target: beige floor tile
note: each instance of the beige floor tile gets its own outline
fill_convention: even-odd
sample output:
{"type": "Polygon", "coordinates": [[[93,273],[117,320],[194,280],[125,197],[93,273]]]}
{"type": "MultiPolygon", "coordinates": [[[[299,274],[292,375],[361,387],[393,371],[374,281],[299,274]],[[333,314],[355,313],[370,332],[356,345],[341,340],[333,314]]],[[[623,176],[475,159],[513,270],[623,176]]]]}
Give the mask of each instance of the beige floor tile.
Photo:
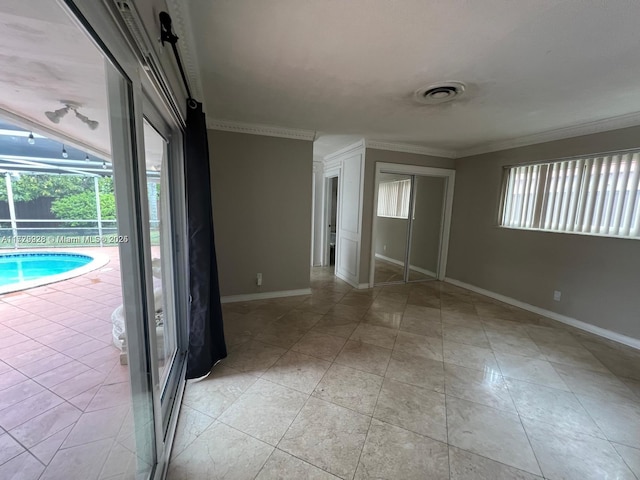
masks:
{"type": "Polygon", "coordinates": [[[627,465],[636,476],[636,477],[640,478],[640,449],[631,448],[625,445],[616,444],[614,443],[613,445],[617,452],[620,454],[627,465]]]}
{"type": "Polygon", "coordinates": [[[336,480],[340,478],[333,475],[276,448],[256,478],[256,480],[280,480],[293,479],[316,480],[336,480]]]}
{"type": "Polygon", "coordinates": [[[23,453],[13,458],[0,466],[0,477],[3,480],[38,480],[45,468],[35,457],[28,452],[23,452],[23,453]]]}
{"type": "Polygon", "coordinates": [[[44,387],[31,380],[27,380],[4,390],[0,396],[0,411],[6,408],[16,404],[44,391],[44,387]]]}
{"type": "Polygon", "coordinates": [[[299,340],[303,337],[307,330],[305,329],[289,325],[278,323],[276,321],[266,325],[253,336],[254,339],[263,343],[289,349],[299,340]]]}
{"type": "Polygon", "coordinates": [[[475,346],[447,341],[443,341],[443,347],[444,361],[449,363],[468,368],[480,370],[492,369],[493,370],[498,370],[498,366],[492,350],[475,346]]]}
{"type": "Polygon", "coordinates": [[[231,480],[244,480],[256,476],[273,451],[273,447],[239,431],[219,422],[215,423],[209,427],[179,454],[173,460],[169,467],[167,480],[215,479],[220,478],[231,480]]]}
{"type": "Polygon", "coordinates": [[[474,312],[468,313],[458,312],[449,310],[444,307],[441,310],[441,318],[443,325],[456,325],[467,328],[479,329],[484,331],[483,325],[479,317],[474,312]]]}
{"type": "Polygon", "coordinates": [[[555,369],[566,384],[575,394],[590,396],[601,400],[622,403],[629,401],[633,402],[637,400],[636,395],[618,378],[612,374],[600,373],[560,364],[554,364],[555,369]]]}
{"type": "Polygon", "coordinates": [[[492,348],[482,326],[478,328],[473,327],[471,328],[455,323],[448,323],[443,320],[443,337],[445,341],[460,343],[485,348],[492,348]]]}
{"type": "Polygon", "coordinates": [[[542,477],[538,476],[472,453],[450,446],[449,451],[450,475],[450,480],[542,480],[542,477]]]}
{"type": "Polygon", "coordinates": [[[350,337],[353,332],[357,327],[359,323],[342,317],[338,317],[327,314],[320,319],[315,325],[312,330],[322,333],[335,336],[341,337],[346,339],[350,337]]]}
{"type": "Polygon", "coordinates": [[[278,448],[333,474],[343,478],[352,478],[357,466],[359,457],[363,447],[371,418],[340,406],[311,397],[289,429],[279,444],[278,448]]]}
{"type": "Polygon", "coordinates": [[[376,309],[373,307],[366,313],[362,319],[362,323],[393,329],[398,329],[402,320],[402,309],[400,308],[394,311],[388,311],[381,309],[376,309]]]}
{"type": "Polygon", "coordinates": [[[337,364],[333,364],[327,371],[322,379],[313,392],[313,396],[359,412],[366,415],[372,415],[382,385],[383,377],[337,364]]]}
{"type": "Polygon", "coordinates": [[[274,323],[280,325],[298,329],[307,330],[311,328],[322,318],[322,314],[320,313],[295,309],[288,312],[276,320],[274,323]]]}
{"type": "Polygon", "coordinates": [[[13,369],[0,375],[0,391],[10,388],[25,381],[29,378],[16,370],[13,369]]]}
{"type": "Polygon", "coordinates": [[[395,381],[387,378],[384,382],[375,410],[374,418],[442,442],[447,442],[447,434],[445,400],[445,396],[435,391],[395,381]]]}
{"type": "Polygon", "coordinates": [[[594,422],[573,393],[507,378],[508,387],[520,416],[535,421],[551,424],[562,430],[578,432],[602,438],[606,438],[601,430],[594,422]]]}
{"type": "Polygon", "coordinates": [[[387,478],[388,479],[419,480],[427,479],[440,480],[449,480],[448,454],[446,444],[434,440],[386,423],[373,419],[362,454],[355,477],[358,480],[387,478]]]}
{"type": "Polygon", "coordinates": [[[360,323],[349,339],[353,341],[358,341],[375,345],[388,349],[392,349],[394,345],[397,333],[397,330],[385,327],[363,323],[360,323]]]}
{"type": "Polygon", "coordinates": [[[248,388],[257,381],[257,377],[250,375],[218,363],[213,369],[212,373],[207,377],[201,380],[187,382],[187,386],[185,392],[183,400],[183,404],[201,412],[213,418],[217,418],[221,414],[248,388]]]}
{"type": "Polygon", "coordinates": [[[331,364],[327,361],[292,351],[285,353],[268,371],[264,373],[263,378],[270,381],[293,389],[303,393],[310,394],[315,388],[331,364]]]}
{"type": "Polygon", "coordinates": [[[228,357],[222,361],[223,365],[231,367],[241,371],[260,376],[275,363],[287,350],[283,348],[266,344],[252,340],[235,348],[229,352],[228,357]]]}
{"type": "Polygon", "coordinates": [[[386,371],[392,351],[388,349],[365,343],[348,340],[335,360],[336,363],[374,374],[383,376],[386,371]]]}
{"type": "Polygon", "coordinates": [[[578,480],[601,480],[605,478],[614,478],[618,480],[633,480],[634,476],[620,456],[609,442],[592,436],[563,430],[550,425],[523,419],[523,423],[545,478],[555,479],[578,480]]]}
{"type": "Polygon", "coordinates": [[[205,430],[213,423],[214,418],[207,415],[197,410],[191,408],[183,404],[181,407],[171,454],[172,458],[178,455],[205,430]]]}
{"type": "Polygon", "coordinates": [[[437,338],[442,336],[442,324],[441,320],[410,316],[404,315],[398,329],[403,331],[415,334],[433,337],[437,338]]]}
{"type": "Polygon", "coordinates": [[[550,362],[578,367],[584,369],[608,374],[610,371],[590,352],[585,348],[581,346],[551,345],[543,345],[540,348],[550,362]]]}
{"type": "Polygon", "coordinates": [[[447,395],[482,404],[491,407],[513,413],[517,413],[513,400],[506,383],[500,372],[493,369],[480,370],[470,369],[451,364],[445,363],[445,391],[447,395]]]}
{"type": "Polygon", "coordinates": [[[616,403],[583,395],[578,395],[580,402],[609,440],[615,442],[623,444],[640,449],[640,402],[616,403]]]}
{"type": "Polygon", "coordinates": [[[393,351],[385,377],[402,382],[444,393],[444,366],[443,362],[416,355],[412,355],[401,351],[393,351]]]}
{"type": "Polygon", "coordinates": [[[337,355],[346,342],[345,338],[321,333],[313,331],[308,331],[291,349],[294,351],[329,361],[332,361],[337,355]]]}
{"type": "Polygon", "coordinates": [[[403,331],[399,331],[393,348],[395,351],[399,351],[413,355],[418,355],[439,361],[443,361],[443,343],[441,337],[430,337],[407,332],[403,331]]]}
{"type": "Polygon", "coordinates": [[[504,333],[497,333],[494,331],[488,330],[486,334],[494,351],[507,353],[535,358],[547,359],[536,343],[525,333],[520,334],[504,333]]]}
{"type": "Polygon", "coordinates": [[[255,383],[228,409],[220,416],[218,420],[275,447],[278,443],[304,404],[308,396],[292,389],[261,379],[255,383]]]}
{"type": "Polygon", "coordinates": [[[537,475],[541,474],[535,457],[519,418],[517,415],[452,397],[447,397],[447,413],[449,444],[468,451],[537,475]]]}
{"type": "Polygon", "coordinates": [[[56,480],[64,478],[66,480],[85,480],[97,478],[110,451],[113,440],[103,440],[59,450],[55,455],[45,470],[41,478],[43,480],[56,480]],[[73,468],[69,467],[73,464],[73,468]]]}
{"type": "Polygon", "coordinates": [[[512,355],[496,351],[495,356],[499,363],[500,370],[505,378],[510,378],[568,391],[568,387],[553,367],[548,361],[530,358],[517,355],[512,355]]]}

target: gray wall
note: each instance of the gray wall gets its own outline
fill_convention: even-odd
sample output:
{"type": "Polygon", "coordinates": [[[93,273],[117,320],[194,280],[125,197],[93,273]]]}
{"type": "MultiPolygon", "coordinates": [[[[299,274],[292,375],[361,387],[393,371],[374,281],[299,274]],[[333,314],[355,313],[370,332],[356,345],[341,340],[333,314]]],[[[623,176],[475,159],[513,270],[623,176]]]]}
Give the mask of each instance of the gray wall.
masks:
{"type": "Polygon", "coordinates": [[[366,148],[365,163],[362,222],[362,231],[359,278],[360,283],[369,283],[369,271],[371,259],[372,237],[372,218],[374,211],[374,205],[375,171],[377,162],[403,164],[453,169],[455,166],[455,160],[432,156],[372,149],[366,148]]]}
{"type": "Polygon", "coordinates": [[[640,126],[465,158],[456,161],[456,181],[447,276],[476,286],[616,332],[635,338],[640,340],[640,241],[571,234],[505,229],[497,226],[497,219],[503,166],[527,162],[631,148],[640,146],[640,126]],[[560,290],[563,294],[560,302],[553,301],[553,290],[560,290]]]}
{"type": "Polygon", "coordinates": [[[297,140],[208,130],[211,164],[213,213],[221,292],[222,296],[308,288],[310,284],[310,262],[313,154],[311,141],[297,140]],[[258,272],[263,273],[263,287],[257,287],[255,279],[258,272]]]}

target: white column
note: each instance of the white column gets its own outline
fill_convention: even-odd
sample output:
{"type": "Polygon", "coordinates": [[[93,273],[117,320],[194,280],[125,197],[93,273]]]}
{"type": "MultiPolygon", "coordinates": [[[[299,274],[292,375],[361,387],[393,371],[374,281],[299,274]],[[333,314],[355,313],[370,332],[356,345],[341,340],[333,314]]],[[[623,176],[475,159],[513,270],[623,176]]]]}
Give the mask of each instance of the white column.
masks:
{"type": "Polygon", "coordinates": [[[11,176],[9,172],[5,173],[5,178],[7,194],[7,199],[9,208],[10,220],[14,242],[14,246],[17,250],[18,246],[18,233],[13,195],[12,189],[11,176]]]}
{"type": "Polygon", "coordinates": [[[102,223],[101,212],[100,197],[98,177],[96,176],[94,179],[94,187],[96,202],[96,211],[98,227],[98,231],[100,247],[104,246],[103,245],[103,234],[102,223]]]}

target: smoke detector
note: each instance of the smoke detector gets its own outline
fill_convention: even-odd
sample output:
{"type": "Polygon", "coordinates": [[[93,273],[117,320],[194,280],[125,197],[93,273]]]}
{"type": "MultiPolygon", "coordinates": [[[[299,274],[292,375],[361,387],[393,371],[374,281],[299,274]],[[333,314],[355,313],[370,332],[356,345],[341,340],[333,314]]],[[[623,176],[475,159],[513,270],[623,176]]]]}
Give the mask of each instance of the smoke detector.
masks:
{"type": "Polygon", "coordinates": [[[418,103],[432,105],[448,102],[461,97],[465,91],[465,83],[452,81],[420,88],[414,94],[414,98],[418,103]]]}

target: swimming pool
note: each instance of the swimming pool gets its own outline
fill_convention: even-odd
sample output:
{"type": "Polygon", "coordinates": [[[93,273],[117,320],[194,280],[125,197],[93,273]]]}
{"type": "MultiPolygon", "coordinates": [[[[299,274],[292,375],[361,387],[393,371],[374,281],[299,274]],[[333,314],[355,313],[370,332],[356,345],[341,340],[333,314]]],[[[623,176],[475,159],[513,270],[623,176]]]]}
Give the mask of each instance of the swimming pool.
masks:
{"type": "Polygon", "coordinates": [[[83,254],[63,252],[22,252],[18,253],[0,253],[0,294],[34,287],[59,281],[77,276],[88,272],[106,263],[93,256],[83,254]]]}

